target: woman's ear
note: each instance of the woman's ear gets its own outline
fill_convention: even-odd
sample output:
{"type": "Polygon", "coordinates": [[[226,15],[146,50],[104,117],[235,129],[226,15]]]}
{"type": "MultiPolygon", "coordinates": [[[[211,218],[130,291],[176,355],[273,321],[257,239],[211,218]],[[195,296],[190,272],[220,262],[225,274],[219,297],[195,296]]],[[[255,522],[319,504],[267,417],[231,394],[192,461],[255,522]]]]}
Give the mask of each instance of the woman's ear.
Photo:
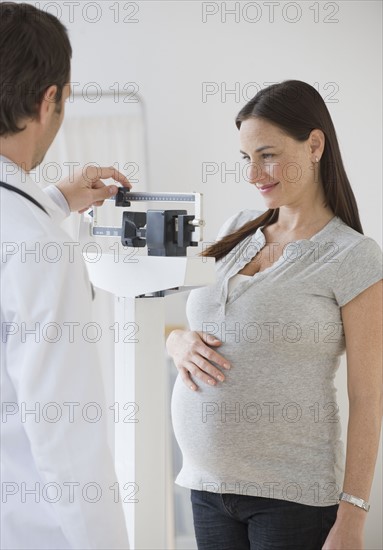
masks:
{"type": "Polygon", "coordinates": [[[311,131],[308,141],[310,149],[311,158],[312,162],[319,162],[323,154],[325,143],[325,136],[322,130],[318,129],[315,129],[311,131]]]}

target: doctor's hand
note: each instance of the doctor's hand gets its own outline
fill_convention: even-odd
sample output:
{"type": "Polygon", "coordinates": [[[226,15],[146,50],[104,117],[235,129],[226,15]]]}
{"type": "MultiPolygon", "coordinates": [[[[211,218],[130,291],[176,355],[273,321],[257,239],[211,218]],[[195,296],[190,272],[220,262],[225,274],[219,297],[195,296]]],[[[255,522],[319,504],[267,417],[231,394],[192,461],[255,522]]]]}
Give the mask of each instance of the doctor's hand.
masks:
{"type": "Polygon", "coordinates": [[[75,171],[73,175],[63,180],[57,184],[57,188],[61,191],[68,203],[69,207],[72,212],[77,211],[81,213],[85,211],[92,206],[101,206],[105,199],[115,195],[119,186],[115,185],[106,186],[102,180],[111,178],[118,182],[123,186],[128,188],[132,187],[127,178],[121,173],[113,167],[88,166],[84,169],[75,171]]]}
{"type": "Polygon", "coordinates": [[[221,355],[208,346],[220,346],[222,342],[209,333],[203,332],[177,329],[171,332],[166,342],[166,348],[168,353],[172,358],[178,371],[183,381],[191,390],[195,391],[199,388],[193,381],[191,376],[198,379],[207,384],[213,386],[217,384],[217,380],[222,382],[225,378],[223,372],[218,368],[212,365],[210,361],[227,370],[231,368],[230,363],[221,355]]]}

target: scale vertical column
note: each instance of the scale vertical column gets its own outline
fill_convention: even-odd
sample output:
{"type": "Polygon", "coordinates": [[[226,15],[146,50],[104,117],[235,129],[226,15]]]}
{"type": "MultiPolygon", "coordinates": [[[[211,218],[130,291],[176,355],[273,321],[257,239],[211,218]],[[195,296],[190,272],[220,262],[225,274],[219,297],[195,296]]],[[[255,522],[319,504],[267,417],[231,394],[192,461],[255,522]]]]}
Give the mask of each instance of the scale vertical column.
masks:
{"type": "Polygon", "coordinates": [[[115,463],[128,530],[131,548],[137,550],[154,550],[174,548],[173,538],[174,530],[172,514],[166,513],[169,508],[169,473],[166,461],[168,435],[167,402],[168,394],[167,390],[168,376],[165,360],[164,345],[165,305],[164,298],[147,297],[143,298],[116,298],[115,305],[116,322],[119,329],[119,336],[115,351],[115,400],[120,414],[115,426],[115,463]]]}

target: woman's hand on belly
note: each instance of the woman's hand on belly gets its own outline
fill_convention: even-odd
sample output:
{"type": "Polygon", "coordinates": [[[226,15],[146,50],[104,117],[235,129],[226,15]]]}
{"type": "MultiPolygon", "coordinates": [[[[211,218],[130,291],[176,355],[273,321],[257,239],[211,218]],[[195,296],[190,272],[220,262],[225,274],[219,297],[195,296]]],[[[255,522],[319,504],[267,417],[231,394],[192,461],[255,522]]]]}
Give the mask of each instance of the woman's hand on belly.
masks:
{"type": "Polygon", "coordinates": [[[166,342],[167,353],[172,357],[176,367],[180,374],[181,378],[187,387],[194,391],[199,387],[193,382],[192,377],[197,378],[203,382],[212,386],[216,385],[218,381],[222,382],[226,379],[223,373],[218,367],[227,370],[231,368],[230,363],[221,355],[208,346],[220,346],[222,342],[210,334],[205,332],[185,330],[178,329],[171,332],[166,342]],[[214,366],[211,362],[216,363],[219,367],[214,366]]]}

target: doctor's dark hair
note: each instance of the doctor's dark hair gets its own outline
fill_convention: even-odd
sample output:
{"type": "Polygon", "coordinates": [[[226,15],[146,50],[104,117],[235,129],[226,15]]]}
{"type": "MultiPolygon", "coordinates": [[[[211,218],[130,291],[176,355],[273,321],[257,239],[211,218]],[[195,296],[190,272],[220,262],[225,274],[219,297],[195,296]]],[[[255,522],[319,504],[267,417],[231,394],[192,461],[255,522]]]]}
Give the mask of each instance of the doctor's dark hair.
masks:
{"type": "MultiPolygon", "coordinates": [[[[342,219],[348,226],[363,234],[356,201],[344,167],[334,126],[329,112],[323,99],[314,87],[304,82],[296,80],[288,80],[281,83],[275,84],[263,89],[242,108],[235,120],[238,130],[242,122],[252,117],[260,118],[276,126],[289,136],[298,141],[306,141],[313,129],[321,129],[325,136],[325,147],[320,163],[320,172],[325,198],[325,206],[330,206],[335,215],[342,219]]],[[[224,237],[207,248],[199,255],[213,257],[217,260],[225,256],[241,241],[253,233],[261,226],[271,225],[278,220],[279,208],[268,210],[255,219],[248,222],[233,233],[224,237]]]]}
{"type": "Polygon", "coordinates": [[[33,6],[25,3],[4,2],[0,4],[0,67],[1,73],[0,96],[0,137],[15,134],[25,129],[20,123],[26,119],[35,119],[46,91],[51,85],[57,85],[57,92],[55,98],[56,112],[60,112],[61,99],[64,85],[68,83],[70,78],[70,63],[72,51],[66,29],[56,17],[33,6]]]}

